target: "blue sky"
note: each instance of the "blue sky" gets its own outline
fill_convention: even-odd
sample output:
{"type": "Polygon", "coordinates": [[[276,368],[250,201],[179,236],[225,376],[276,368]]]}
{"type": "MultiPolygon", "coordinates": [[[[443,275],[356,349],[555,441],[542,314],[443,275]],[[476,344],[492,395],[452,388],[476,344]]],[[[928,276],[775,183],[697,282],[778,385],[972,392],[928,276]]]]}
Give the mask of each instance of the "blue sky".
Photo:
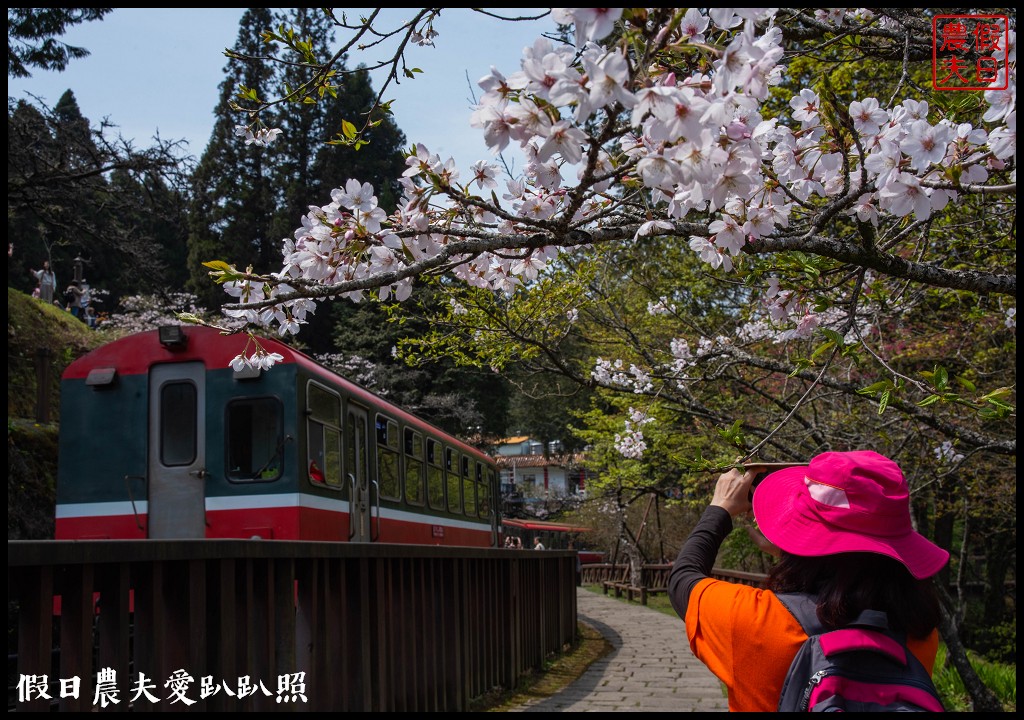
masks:
{"type": "MultiPolygon", "coordinates": [[[[74,26],[63,38],[67,43],[87,48],[92,55],[72,62],[64,73],[34,71],[31,78],[8,81],[8,97],[23,99],[31,92],[53,105],[67,88],[73,91],[83,112],[95,124],[106,117],[139,146],[146,146],[157,132],[163,139],[187,139],[190,154],[200,156],[209,138],[224,65],[223,49],[234,46],[243,9],[202,9],[118,8],[99,21],[74,26]]],[[[409,63],[425,72],[390,89],[386,97],[395,99],[394,116],[410,142],[424,142],[432,152],[454,156],[464,177],[473,161],[491,158],[478,131],[469,127],[471,92],[480,95],[475,82],[495,66],[507,75],[519,69],[522,48],[554,25],[548,20],[526,23],[503,23],[463,9],[445,9],[435,27],[439,34],[434,47],[412,48],[409,63]]],[[[505,14],[531,12],[530,8],[500,11],[505,14]]],[[[351,55],[350,65],[359,64],[359,55],[351,55]]],[[[359,11],[349,9],[350,18],[359,11]]],[[[408,11],[386,11],[405,15],[408,11]]]]}

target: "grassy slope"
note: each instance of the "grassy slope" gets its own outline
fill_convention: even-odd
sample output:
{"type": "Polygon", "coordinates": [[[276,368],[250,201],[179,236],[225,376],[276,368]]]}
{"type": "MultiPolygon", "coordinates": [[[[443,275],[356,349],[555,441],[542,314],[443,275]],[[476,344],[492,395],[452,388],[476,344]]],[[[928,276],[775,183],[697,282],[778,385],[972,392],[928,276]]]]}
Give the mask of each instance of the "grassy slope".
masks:
{"type": "Polygon", "coordinates": [[[9,288],[8,293],[8,539],[44,539],[53,537],[54,490],[56,475],[60,375],[71,361],[111,338],[90,329],[67,312],[9,288]],[[39,380],[43,375],[46,387],[42,397],[45,404],[39,405],[39,380]]]}

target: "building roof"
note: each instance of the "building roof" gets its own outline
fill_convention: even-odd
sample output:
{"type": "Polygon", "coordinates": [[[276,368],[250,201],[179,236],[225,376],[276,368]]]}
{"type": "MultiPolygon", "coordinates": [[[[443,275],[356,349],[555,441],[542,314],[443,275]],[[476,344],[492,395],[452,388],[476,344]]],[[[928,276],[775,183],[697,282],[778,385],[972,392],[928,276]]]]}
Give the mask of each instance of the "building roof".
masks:
{"type": "Polygon", "coordinates": [[[511,456],[501,455],[494,456],[495,461],[499,468],[559,467],[574,467],[580,465],[585,457],[582,453],[552,455],[546,458],[541,454],[511,456]]]}
{"type": "Polygon", "coordinates": [[[500,440],[495,444],[500,445],[507,445],[520,444],[527,441],[532,439],[528,436],[524,435],[525,436],[516,436],[507,438],[500,440]]]}

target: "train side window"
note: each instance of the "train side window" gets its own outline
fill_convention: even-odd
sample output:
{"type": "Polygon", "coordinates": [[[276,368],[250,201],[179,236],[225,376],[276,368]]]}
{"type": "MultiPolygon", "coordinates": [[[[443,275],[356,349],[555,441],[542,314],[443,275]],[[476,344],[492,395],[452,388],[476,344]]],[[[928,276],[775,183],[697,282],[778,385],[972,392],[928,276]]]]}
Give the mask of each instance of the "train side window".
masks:
{"type": "Polygon", "coordinates": [[[228,445],[226,454],[228,479],[235,481],[274,480],[281,476],[283,465],[284,443],[281,402],[276,398],[245,398],[231,401],[227,406],[225,433],[228,445]]]}
{"type": "Polygon", "coordinates": [[[486,482],[481,484],[479,488],[478,506],[479,516],[483,518],[489,518],[491,515],[491,501],[492,491],[495,481],[494,470],[488,469],[486,475],[486,482]]]}
{"type": "Polygon", "coordinates": [[[398,440],[399,436],[397,423],[378,414],[375,420],[377,447],[378,478],[380,495],[385,498],[396,500],[400,497],[398,440]]]}
{"type": "Polygon", "coordinates": [[[463,498],[465,514],[472,517],[476,516],[476,508],[477,504],[476,493],[476,484],[470,472],[471,462],[469,456],[463,455],[462,460],[461,468],[463,492],[463,498]]]}
{"type": "Polygon", "coordinates": [[[191,381],[166,383],[160,389],[161,419],[160,456],[162,465],[169,467],[189,465],[195,461],[197,453],[197,428],[196,424],[197,402],[197,388],[191,381]]]}
{"type": "Polygon", "coordinates": [[[406,427],[404,434],[405,480],[405,499],[409,504],[423,505],[424,501],[423,484],[423,448],[422,435],[406,427]]]}
{"type": "Polygon", "coordinates": [[[449,512],[458,513],[462,513],[461,492],[460,463],[460,453],[450,448],[445,448],[445,464],[447,491],[447,508],[449,512]]]}
{"type": "Polygon", "coordinates": [[[435,440],[428,438],[426,443],[427,451],[427,497],[430,507],[444,511],[444,473],[442,465],[443,461],[440,443],[435,440]]]}
{"type": "Polygon", "coordinates": [[[308,474],[310,482],[340,489],[342,485],[341,414],[340,397],[324,388],[310,382],[307,388],[307,404],[308,474]]]}

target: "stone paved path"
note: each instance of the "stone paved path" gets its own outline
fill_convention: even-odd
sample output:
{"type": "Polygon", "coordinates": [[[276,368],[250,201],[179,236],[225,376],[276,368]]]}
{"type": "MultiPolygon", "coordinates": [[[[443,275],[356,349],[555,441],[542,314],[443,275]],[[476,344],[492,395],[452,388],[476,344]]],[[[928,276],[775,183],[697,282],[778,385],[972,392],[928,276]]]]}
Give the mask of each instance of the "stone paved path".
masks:
{"type": "Polygon", "coordinates": [[[702,663],[693,656],[686,641],[684,625],[680,619],[634,603],[628,603],[580,588],[577,594],[579,619],[597,629],[615,648],[613,652],[595,663],[577,680],[555,696],[526,703],[513,712],[585,712],[608,711],[653,712],[728,712],[728,705],[719,682],[702,663]]]}

